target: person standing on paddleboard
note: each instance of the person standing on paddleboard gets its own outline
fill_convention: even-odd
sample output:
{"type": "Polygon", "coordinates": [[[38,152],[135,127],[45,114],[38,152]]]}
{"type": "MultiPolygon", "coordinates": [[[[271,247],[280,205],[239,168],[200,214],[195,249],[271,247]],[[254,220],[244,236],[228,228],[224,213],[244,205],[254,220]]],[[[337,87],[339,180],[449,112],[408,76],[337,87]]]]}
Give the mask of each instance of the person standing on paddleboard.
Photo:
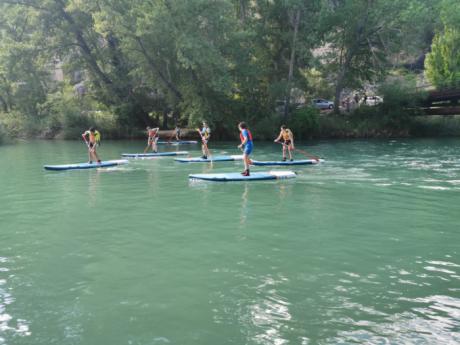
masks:
{"type": "Polygon", "coordinates": [[[238,148],[243,150],[243,158],[245,170],[242,173],[243,176],[250,176],[249,166],[250,166],[251,161],[249,157],[249,156],[252,152],[253,148],[253,144],[252,135],[248,128],[247,129],[247,124],[244,122],[240,122],[238,126],[238,128],[240,132],[240,137],[241,143],[238,147],[238,148]]]}
{"type": "Polygon", "coordinates": [[[175,137],[177,141],[180,141],[181,134],[181,130],[179,126],[176,125],[174,132],[175,137]]]}
{"type": "Polygon", "coordinates": [[[210,138],[211,132],[211,131],[206,122],[203,122],[203,126],[201,130],[199,129],[197,129],[202,141],[202,150],[203,156],[200,158],[207,159],[210,154],[209,153],[208,145],[207,145],[210,138]]]}
{"type": "Polygon", "coordinates": [[[273,141],[279,143],[280,139],[283,139],[284,143],[280,143],[283,145],[282,154],[282,161],[286,161],[286,149],[288,150],[289,156],[290,161],[293,161],[293,157],[292,152],[295,149],[294,144],[294,137],[292,131],[284,125],[283,126],[282,124],[281,129],[279,136],[273,141]]]}
{"type": "Polygon", "coordinates": [[[101,161],[98,156],[96,150],[96,146],[101,144],[100,143],[101,137],[99,132],[93,127],[90,127],[89,129],[82,134],[83,139],[88,147],[89,163],[92,164],[93,160],[93,159],[97,161],[97,163],[101,163],[101,161]]]}
{"type": "Polygon", "coordinates": [[[147,127],[148,141],[147,146],[144,151],[145,154],[148,150],[150,146],[151,147],[153,152],[156,153],[157,153],[157,142],[159,138],[159,129],[158,127],[154,128],[147,127]]]}
{"type": "Polygon", "coordinates": [[[176,140],[176,141],[180,141],[181,131],[180,127],[176,125],[174,130],[173,131],[171,136],[169,137],[168,142],[169,144],[174,136],[176,140]]]}

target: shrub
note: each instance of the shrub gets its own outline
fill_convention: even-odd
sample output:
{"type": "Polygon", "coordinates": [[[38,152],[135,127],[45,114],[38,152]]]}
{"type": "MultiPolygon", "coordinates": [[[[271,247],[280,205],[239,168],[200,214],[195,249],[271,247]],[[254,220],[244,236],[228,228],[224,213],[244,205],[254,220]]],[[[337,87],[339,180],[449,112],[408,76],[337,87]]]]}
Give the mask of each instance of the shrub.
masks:
{"type": "Polygon", "coordinates": [[[18,111],[10,111],[12,112],[2,114],[2,126],[4,130],[10,137],[15,138],[25,138],[37,136],[40,132],[41,128],[40,119],[36,116],[28,116],[18,111]]]}
{"type": "Polygon", "coordinates": [[[300,109],[295,110],[288,121],[287,125],[289,126],[298,139],[304,139],[311,138],[317,134],[319,130],[319,110],[315,108],[311,107],[305,107],[300,109]]]}

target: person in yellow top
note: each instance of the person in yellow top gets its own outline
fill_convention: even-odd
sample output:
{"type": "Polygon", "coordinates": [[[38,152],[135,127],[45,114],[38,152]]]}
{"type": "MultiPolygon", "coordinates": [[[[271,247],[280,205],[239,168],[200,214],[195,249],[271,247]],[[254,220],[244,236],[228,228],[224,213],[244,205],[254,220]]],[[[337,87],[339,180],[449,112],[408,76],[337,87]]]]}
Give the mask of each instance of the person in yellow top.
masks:
{"type": "Polygon", "coordinates": [[[288,150],[289,156],[290,161],[293,161],[293,157],[292,152],[295,148],[294,143],[294,137],[292,131],[284,125],[283,126],[282,124],[281,129],[279,136],[273,141],[279,143],[279,142],[282,138],[284,142],[280,143],[283,145],[282,155],[283,155],[282,161],[286,161],[286,149],[288,150]]]}
{"type": "Polygon", "coordinates": [[[89,129],[82,134],[83,139],[88,147],[89,162],[91,165],[94,159],[98,162],[96,163],[101,163],[101,161],[96,151],[96,147],[100,144],[101,136],[99,132],[93,127],[90,127],[89,129]]]}

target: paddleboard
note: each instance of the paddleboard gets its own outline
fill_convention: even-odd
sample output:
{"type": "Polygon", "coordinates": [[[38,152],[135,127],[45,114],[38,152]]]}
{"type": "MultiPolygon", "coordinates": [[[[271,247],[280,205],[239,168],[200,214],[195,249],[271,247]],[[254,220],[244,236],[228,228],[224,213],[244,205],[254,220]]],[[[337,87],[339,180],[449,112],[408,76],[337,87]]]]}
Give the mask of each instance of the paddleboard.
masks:
{"type": "Polygon", "coordinates": [[[285,166],[298,165],[302,165],[317,164],[324,161],[325,160],[321,159],[319,161],[312,159],[307,159],[309,160],[304,160],[284,161],[260,161],[252,160],[252,161],[251,165],[258,166],[285,166]]]}
{"type": "Polygon", "coordinates": [[[231,155],[229,156],[211,156],[206,159],[200,158],[202,157],[182,158],[177,158],[174,160],[180,162],[185,163],[199,163],[214,162],[233,161],[238,160],[242,160],[244,156],[240,155],[231,155]]]}
{"type": "Polygon", "coordinates": [[[100,163],[79,163],[75,164],[53,165],[46,165],[45,164],[44,169],[57,171],[64,170],[87,169],[100,168],[107,167],[111,167],[128,163],[128,160],[111,160],[109,161],[103,161],[100,163]]]}
{"type": "Polygon", "coordinates": [[[295,173],[291,171],[268,171],[266,172],[251,172],[250,176],[244,176],[239,173],[217,173],[195,174],[190,174],[189,177],[191,179],[225,182],[230,181],[245,181],[266,180],[285,179],[297,177],[295,173]]]}
{"type": "Polygon", "coordinates": [[[198,141],[191,140],[191,141],[182,140],[178,141],[174,140],[176,141],[158,141],[157,144],[177,145],[195,144],[199,143],[198,142],[198,141]]]}
{"type": "Polygon", "coordinates": [[[175,152],[163,152],[153,153],[155,152],[149,153],[123,153],[122,155],[123,157],[134,158],[154,157],[170,156],[185,155],[189,154],[189,152],[185,151],[177,151],[175,152]]]}

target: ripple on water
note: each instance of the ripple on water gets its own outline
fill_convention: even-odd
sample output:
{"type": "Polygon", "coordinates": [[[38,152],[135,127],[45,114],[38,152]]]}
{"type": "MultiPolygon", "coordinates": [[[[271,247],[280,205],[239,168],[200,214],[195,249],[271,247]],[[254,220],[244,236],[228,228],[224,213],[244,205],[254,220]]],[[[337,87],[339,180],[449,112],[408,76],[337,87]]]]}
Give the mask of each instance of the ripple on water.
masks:
{"type": "MultiPolygon", "coordinates": [[[[20,336],[24,337],[31,335],[28,322],[24,319],[16,318],[8,313],[9,306],[15,302],[15,299],[12,294],[12,290],[8,285],[8,277],[9,267],[0,267],[0,340],[0,344],[6,344],[9,337],[20,336]]],[[[12,261],[5,257],[0,257],[0,264],[3,266],[8,265],[12,261]]]]}

